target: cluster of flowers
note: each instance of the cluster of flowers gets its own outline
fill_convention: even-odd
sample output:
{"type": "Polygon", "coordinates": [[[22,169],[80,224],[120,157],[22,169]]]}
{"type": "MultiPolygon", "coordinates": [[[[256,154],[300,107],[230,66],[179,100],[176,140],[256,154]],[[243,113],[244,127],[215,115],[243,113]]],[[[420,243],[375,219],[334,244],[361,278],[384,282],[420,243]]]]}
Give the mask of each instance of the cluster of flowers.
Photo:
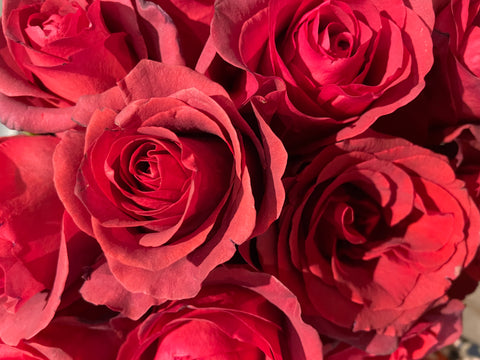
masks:
{"type": "Polygon", "coordinates": [[[377,360],[420,359],[457,339],[461,332],[462,299],[474,290],[480,278],[480,212],[480,0],[36,0],[4,0],[0,41],[0,119],[7,127],[20,131],[20,135],[0,138],[0,359],[164,359],[377,360]]]}

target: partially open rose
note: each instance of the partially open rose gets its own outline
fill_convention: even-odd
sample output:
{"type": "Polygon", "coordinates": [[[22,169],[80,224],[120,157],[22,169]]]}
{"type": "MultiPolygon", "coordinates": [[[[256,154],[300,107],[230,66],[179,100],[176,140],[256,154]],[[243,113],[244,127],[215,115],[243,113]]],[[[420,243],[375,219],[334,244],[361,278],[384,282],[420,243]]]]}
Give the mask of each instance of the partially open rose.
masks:
{"type": "MultiPolygon", "coordinates": [[[[196,36],[189,39],[184,36],[180,39],[175,22],[182,25],[188,20],[175,2],[161,1],[178,19],[174,18],[154,2],[141,0],[66,0],[20,1],[8,0],[3,2],[2,33],[0,37],[0,120],[9,127],[34,132],[55,132],[71,128],[77,124],[71,120],[72,107],[82,95],[100,93],[113,86],[129,72],[139,60],[147,58],[172,64],[194,63],[203,42],[196,36]]],[[[199,23],[190,21],[190,31],[194,31],[199,23]]],[[[210,4],[204,6],[207,18],[210,4]]]]}
{"type": "Polygon", "coordinates": [[[357,2],[336,0],[321,1],[251,0],[240,1],[225,0],[217,2],[211,33],[218,53],[232,65],[247,70],[245,84],[242,90],[246,99],[258,93],[255,102],[259,108],[269,109],[275,108],[277,115],[271,124],[289,147],[305,146],[305,141],[341,140],[363,132],[379,117],[389,113],[409,102],[417,96],[424,85],[424,78],[433,63],[431,32],[433,25],[433,9],[427,5],[412,10],[401,0],[378,1],[374,0],[357,2]],[[267,85],[269,79],[277,79],[275,86],[267,85]]]}
{"type": "MultiPolygon", "coordinates": [[[[113,274],[129,292],[146,294],[158,298],[181,298],[194,295],[199,291],[201,282],[215,266],[228,260],[235,253],[235,246],[263,231],[277,218],[283,204],[284,192],[281,180],[287,157],[282,145],[263,121],[252,118],[252,128],[242,118],[222,87],[188,68],[143,60],[116,88],[106,94],[111,104],[118,104],[118,108],[101,105],[90,118],[86,133],[72,130],[65,135],[54,156],[56,188],[68,211],[83,230],[95,237],[101,246],[113,274]]],[[[84,115],[90,113],[86,106],[84,115]]]]}
{"type": "Polygon", "coordinates": [[[322,346],[317,332],[301,320],[299,305],[295,297],[276,279],[266,274],[250,272],[242,269],[219,268],[212,273],[204,284],[201,292],[193,299],[170,302],[148,317],[129,334],[119,351],[118,360],[156,359],[160,360],[181,359],[253,359],[290,360],[322,360],[322,346]]]}
{"type": "Polygon", "coordinates": [[[443,297],[462,270],[472,261],[479,244],[480,215],[463,182],[457,179],[446,158],[401,139],[387,137],[374,133],[368,136],[347,140],[327,147],[296,175],[286,180],[287,190],[287,201],[278,222],[278,231],[273,228],[270,234],[258,238],[257,245],[263,269],[276,275],[299,297],[305,318],[323,334],[344,340],[375,354],[389,353],[396,348],[398,340],[419,316],[443,297]]]}

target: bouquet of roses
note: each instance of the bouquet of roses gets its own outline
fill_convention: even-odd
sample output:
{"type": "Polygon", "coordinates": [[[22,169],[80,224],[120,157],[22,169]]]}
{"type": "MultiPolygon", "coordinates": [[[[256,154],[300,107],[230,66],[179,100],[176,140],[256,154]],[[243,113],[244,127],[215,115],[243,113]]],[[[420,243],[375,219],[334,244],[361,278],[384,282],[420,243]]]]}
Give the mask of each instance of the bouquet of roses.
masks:
{"type": "Polygon", "coordinates": [[[170,359],[371,360],[421,359],[456,340],[461,334],[462,299],[474,290],[480,278],[480,104],[480,0],[4,0],[0,41],[0,121],[19,135],[0,139],[0,359],[170,359]]]}

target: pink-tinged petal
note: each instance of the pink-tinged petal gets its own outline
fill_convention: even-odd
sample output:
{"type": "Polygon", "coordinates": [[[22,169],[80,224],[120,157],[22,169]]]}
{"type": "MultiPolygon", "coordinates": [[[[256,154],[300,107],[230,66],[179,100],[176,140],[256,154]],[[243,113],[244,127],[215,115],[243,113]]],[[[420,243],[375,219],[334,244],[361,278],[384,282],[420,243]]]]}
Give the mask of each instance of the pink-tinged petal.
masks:
{"type": "Polygon", "coordinates": [[[143,60],[123,79],[119,82],[118,86],[124,94],[125,100],[129,102],[140,99],[147,99],[155,95],[155,97],[166,97],[186,88],[184,81],[185,77],[189,79],[188,88],[192,87],[197,89],[209,96],[227,96],[225,91],[219,84],[215,83],[204,76],[188,68],[180,66],[168,65],[153,61],[143,60]]]}
{"type": "Polygon", "coordinates": [[[62,140],[58,145],[53,156],[54,176],[55,186],[59,197],[62,201],[67,211],[72,217],[79,228],[88,234],[93,236],[93,232],[90,217],[80,200],[74,195],[73,190],[76,182],[78,169],[83,158],[84,134],[76,131],[69,131],[62,135],[62,140]]]}
{"type": "Polygon", "coordinates": [[[85,282],[80,290],[82,297],[89,302],[98,305],[105,305],[114,311],[118,311],[125,316],[134,320],[138,320],[142,315],[146,313],[151,306],[159,305],[163,302],[143,293],[133,293],[126,290],[111,273],[106,262],[93,271],[90,276],[85,282]]]}
{"type": "Polygon", "coordinates": [[[235,252],[235,246],[233,242],[227,241],[220,242],[219,239],[213,239],[197,249],[187,256],[181,258],[176,262],[161,270],[151,271],[137,267],[133,267],[127,266],[121,263],[115,258],[108,259],[109,266],[113,274],[128,291],[133,292],[143,292],[158,299],[178,299],[191,297],[196,295],[200,290],[202,281],[207,275],[218,263],[222,263],[227,261],[232,257],[235,252]],[[141,284],[138,280],[139,278],[144,279],[141,284]]]}
{"type": "Polygon", "coordinates": [[[13,99],[0,93],[0,111],[3,115],[0,115],[1,122],[9,128],[14,130],[27,131],[37,133],[42,133],[62,131],[72,128],[77,125],[71,119],[73,107],[59,108],[36,107],[26,104],[19,100],[13,99]]]}
{"type": "Polygon", "coordinates": [[[147,39],[149,58],[163,63],[175,65],[184,65],[185,63],[180,50],[178,30],[172,19],[161,7],[162,6],[147,0],[136,0],[137,9],[139,14],[147,29],[142,35],[147,39]]]}

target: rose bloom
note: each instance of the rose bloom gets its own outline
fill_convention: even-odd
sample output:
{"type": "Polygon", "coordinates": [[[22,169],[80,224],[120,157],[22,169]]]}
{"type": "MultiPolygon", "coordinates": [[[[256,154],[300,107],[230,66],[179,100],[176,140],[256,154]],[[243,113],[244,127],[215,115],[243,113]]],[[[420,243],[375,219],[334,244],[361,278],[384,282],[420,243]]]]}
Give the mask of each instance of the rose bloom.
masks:
{"type": "Polygon", "coordinates": [[[160,360],[181,359],[248,359],[299,360],[322,359],[322,345],[318,336],[314,329],[303,322],[300,316],[300,307],[295,297],[276,279],[266,274],[248,271],[244,269],[223,267],[215,270],[205,282],[200,293],[193,299],[170,302],[150,315],[128,335],[118,354],[117,360],[154,359],[160,360]]]}
{"type": "Polygon", "coordinates": [[[480,24],[478,19],[480,11],[480,0],[453,0],[445,3],[443,8],[438,10],[435,25],[435,30],[434,44],[436,48],[439,71],[446,78],[443,82],[451,97],[447,104],[453,109],[455,118],[463,118],[480,117],[480,102],[478,98],[478,92],[480,88],[480,63],[478,59],[478,44],[480,40],[480,24]]]}
{"type": "Polygon", "coordinates": [[[21,339],[30,338],[49,324],[60,304],[60,298],[66,289],[74,286],[84,273],[84,268],[92,263],[99,253],[96,242],[78,229],[69,216],[64,214],[64,208],[56,193],[53,181],[53,171],[52,160],[54,149],[60,140],[52,136],[19,137],[0,138],[0,166],[2,170],[0,184],[3,190],[0,197],[0,338],[5,344],[16,345],[21,339]]]}
{"type": "Polygon", "coordinates": [[[286,179],[287,200],[277,225],[268,233],[258,238],[257,245],[261,264],[264,270],[277,276],[299,297],[305,319],[325,335],[340,339],[374,354],[387,354],[397,348],[398,341],[419,317],[443,297],[462,269],[472,261],[479,244],[480,215],[463,182],[457,179],[446,158],[399,138],[391,138],[373,132],[367,136],[351,139],[327,147],[291,177],[286,179]]]}
{"type": "MultiPolygon", "coordinates": [[[[284,192],[281,180],[286,162],[286,154],[280,142],[261,119],[249,118],[252,128],[239,114],[223,88],[200,74],[188,68],[144,60],[116,87],[100,97],[106,101],[90,117],[86,132],[73,130],[64,135],[54,157],[55,179],[58,192],[68,211],[80,228],[97,239],[113,274],[128,291],[163,298],[173,299],[193,296],[199,291],[201,282],[214,267],[232,258],[237,245],[264,231],[279,215],[284,199],[284,192]]],[[[89,102],[80,113],[89,115],[89,102]]]]}
{"type": "Polygon", "coordinates": [[[59,304],[59,297],[62,292],[68,272],[68,263],[65,240],[61,235],[63,207],[55,191],[53,180],[52,155],[58,139],[51,137],[30,137],[21,136],[0,139],[0,164],[2,171],[0,178],[2,190],[0,204],[0,337],[5,343],[16,344],[20,339],[32,336],[48,324],[59,304]]]}
{"type": "Polygon", "coordinates": [[[114,360],[122,340],[114,329],[107,324],[89,323],[81,321],[75,317],[63,316],[54,319],[49,326],[32,339],[22,341],[15,346],[4,344],[0,341],[0,358],[12,360],[50,360],[54,359],[69,360],[81,360],[85,359],[98,360],[114,360]]]}
{"type": "MultiPolygon", "coordinates": [[[[253,94],[258,94],[253,100],[257,107],[266,113],[277,112],[271,124],[290,150],[305,146],[312,142],[316,146],[325,141],[340,140],[359,134],[371,126],[378,117],[390,113],[415,98],[424,86],[424,78],[433,63],[431,32],[433,25],[433,11],[431,4],[411,10],[402,0],[379,1],[373,0],[358,2],[333,0],[329,1],[315,1],[249,0],[243,1],[225,0],[217,2],[211,32],[214,45],[220,56],[234,66],[246,70],[240,97],[248,100],[253,94]]],[[[207,70],[216,79],[215,67],[207,70]]],[[[218,78],[225,77],[221,71],[218,78]]]]}
{"type": "Polygon", "coordinates": [[[4,33],[0,35],[0,101],[1,121],[10,128],[36,132],[55,132],[75,127],[75,123],[71,118],[74,105],[82,95],[100,93],[113,86],[129,72],[139,60],[147,58],[172,64],[194,64],[202,43],[201,34],[205,32],[203,23],[214,8],[208,4],[190,5],[192,15],[186,16],[178,6],[177,1],[157,1],[169,9],[171,15],[154,2],[138,0],[90,0],[72,1],[68,0],[20,1],[6,0],[3,4],[2,28],[4,33]],[[187,22],[194,36],[179,36],[176,25],[184,26],[187,22]],[[200,19],[190,19],[195,13],[200,19]],[[188,49],[181,54],[181,47],[188,49]]]}
{"type": "MultiPolygon", "coordinates": [[[[470,195],[478,207],[480,206],[480,124],[465,124],[458,127],[447,136],[445,138],[445,143],[442,149],[449,157],[454,166],[457,177],[464,181],[467,189],[470,195]]],[[[480,254],[478,253],[473,261],[462,274],[463,286],[457,286],[454,290],[454,296],[463,299],[464,296],[474,291],[480,280],[480,254]]]]}
{"type": "Polygon", "coordinates": [[[402,338],[398,347],[392,354],[386,355],[371,355],[359,349],[344,343],[328,345],[324,346],[324,360],[330,360],[412,360],[431,359],[425,356],[427,356],[442,348],[451,344],[460,337],[462,330],[462,313],[464,306],[462,302],[457,300],[451,300],[445,305],[434,308],[421,317],[402,338]]]}
{"type": "Polygon", "coordinates": [[[436,8],[437,15],[434,30],[432,34],[434,49],[434,64],[426,79],[426,85],[424,91],[411,103],[391,115],[386,116],[376,123],[376,130],[396,136],[404,137],[415,143],[425,146],[436,146],[450,141],[455,134],[462,131],[465,126],[478,125],[480,116],[480,103],[478,96],[480,89],[480,65],[477,48],[480,41],[480,25],[478,20],[480,9],[480,0],[462,0],[444,1],[437,1],[436,8]]]}

